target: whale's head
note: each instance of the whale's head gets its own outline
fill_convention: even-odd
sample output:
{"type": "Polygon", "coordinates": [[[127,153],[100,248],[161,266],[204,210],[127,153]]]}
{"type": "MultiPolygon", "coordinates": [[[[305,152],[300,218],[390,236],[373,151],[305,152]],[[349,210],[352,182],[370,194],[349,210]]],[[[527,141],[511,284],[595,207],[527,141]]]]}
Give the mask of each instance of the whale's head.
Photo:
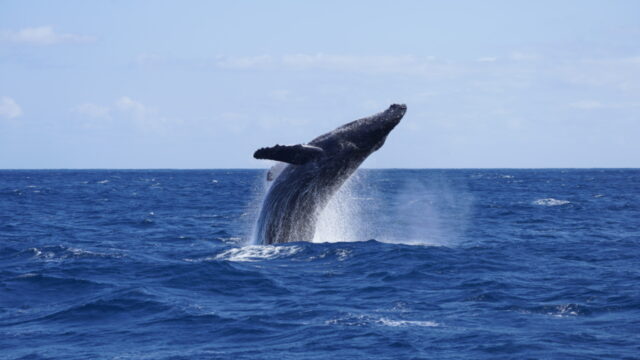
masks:
{"type": "Polygon", "coordinates": [[[366,156],[379,149],[384,143],[388,135],[399,123],[405,114],[407,109],[406,105],[402,104],[392,104],[389,108],[382,112],[375,115],[354,121],[339,128],[334,131],[335,135],[340,137],[342,141],[352,147],[353,150],[366,156]]]}

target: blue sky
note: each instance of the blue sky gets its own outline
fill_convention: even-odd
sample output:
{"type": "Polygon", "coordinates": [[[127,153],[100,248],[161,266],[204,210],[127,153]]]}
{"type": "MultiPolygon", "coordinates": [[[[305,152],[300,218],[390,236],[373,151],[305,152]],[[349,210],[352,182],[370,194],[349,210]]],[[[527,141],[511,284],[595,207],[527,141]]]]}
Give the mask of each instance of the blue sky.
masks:
{"type": "Polygon", "coordinates": [[[408,104],[408,113],[382,149],[367,160],[365,167],[457,168],[464,167],[640,167],[640,1],[219,1],[0,1],[0,168],[250,168],[270,165],[251,158],[254,149],[275,144],[305,142],[348,121],[383,110],[394,101],[408,104]]]}

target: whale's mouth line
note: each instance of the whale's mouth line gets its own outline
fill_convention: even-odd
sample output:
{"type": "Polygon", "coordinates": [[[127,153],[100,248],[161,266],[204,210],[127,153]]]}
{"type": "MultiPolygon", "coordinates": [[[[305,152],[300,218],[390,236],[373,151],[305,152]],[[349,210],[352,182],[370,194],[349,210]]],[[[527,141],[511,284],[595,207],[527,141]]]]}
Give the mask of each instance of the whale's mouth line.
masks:
{"type": "Polygon", "coordinates": [[[324,207],[367,157],[382,147],[390,133],[405,115],[407,107],[403,104],[392,104],[389,108],[380,113],[348,123],[307,143],[292,145],[278,145],[259,149],[254,154],[254,158],[274,160],[290,165],[285,167],[280,167],[281,171],[276,179],[272,176],[275,172],[269,172],[270,178],[273,182],[267,191],[256,226],[256,243],[263,244],[285,243],[295,241],[312,241],[315,235],[316,225],[320,213],[324,207]]]}

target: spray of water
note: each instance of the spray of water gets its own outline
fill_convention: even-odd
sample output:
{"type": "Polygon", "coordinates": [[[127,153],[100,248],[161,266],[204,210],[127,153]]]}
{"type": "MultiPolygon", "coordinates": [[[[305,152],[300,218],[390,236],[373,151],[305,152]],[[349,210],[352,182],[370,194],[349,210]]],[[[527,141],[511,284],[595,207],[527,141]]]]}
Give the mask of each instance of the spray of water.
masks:
{"type": "Polygon", "coordinates": [[[472,205],[472,199],[462,186],[453,184],[441,177],[419,177],[409,176],[402,178],[396,186],[389,187],[390,179],[378,178],[374,176],[368,176],[359,171],[350,179],[332,199],[320,216],[313,242],[328,242],[361,241],[373,239],[383,242],[417,245],[450,246],[457,244],[464,235],[472,205]]]}
{"type": "Polygon", "coordinates": [[[392,218],[387,228],[381,229],[378,240],[385,242],[441,246],[451,246],[460,242],[466,230],[472,203],[472,199],[468,193],[441,177],[428,178],[424,177],[408,177],[388,199],[388,211],[392,218]]]}
{"type": "MultiPolygon", "coordinates": [[[[397,182],[397,179],[387,179],[376,176],[369,176],[366,170],[354,173],[331,199],[319,216],[312,243],[363,241],[373,239],[383,242],[417,245],[452,246],[459,242],[465,231],[472,203],[472,199],[465,190],[448,182],[445,177],[409,176],[400,179],[398,184],[390,188],[389,181],[397,182]]],[[[259,198],[264,198],[271,183],[263,180],[259,198]]],[[[254,225],[249,244],[257,244],[256,226],[254,225]]],[[[262,201],[254,203],[259,211],[262,201]]]]}
{"type": "Polygon", "coordinates": [[[253,220],[251,226],[251,231],[244,245],[259,245],[260,243],[258,240],[258,217],[262,207],[265,197],[272,182],[267,181],[267,176],[268,170],[260,175],[260,179],[254,186],[253,197],[248,208],[251,209],[247,211],[251,213],[251,217],[253,220]]]}
{"type": "Polygon", "coordinates": [[[331,242],[344,242],[365,240],[361,221],[362,203],[357,195],[357,190],[359,186],[363,185],[361,178],[356,171],[343,185],[339,190],[331,199],[325,208],[321,213],[316,224],[316,230],[312,242],[316,243],[331,242]]]}

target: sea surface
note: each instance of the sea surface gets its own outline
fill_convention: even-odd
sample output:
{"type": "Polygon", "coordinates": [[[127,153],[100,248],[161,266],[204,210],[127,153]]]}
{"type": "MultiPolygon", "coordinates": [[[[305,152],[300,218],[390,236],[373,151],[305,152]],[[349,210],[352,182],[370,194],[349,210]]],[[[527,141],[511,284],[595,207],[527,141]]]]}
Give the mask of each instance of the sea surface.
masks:
{"type": "Polygon", "coordinates": [[[315,240],[268,247],[252,243],[252,230],[266,186],[262,170],[0,171],[0,359],[597,359],[640,359],[640,170],[618,169],[596,170],[491,170],[361,170],[340,192],[322,215],[315,240]]]}

